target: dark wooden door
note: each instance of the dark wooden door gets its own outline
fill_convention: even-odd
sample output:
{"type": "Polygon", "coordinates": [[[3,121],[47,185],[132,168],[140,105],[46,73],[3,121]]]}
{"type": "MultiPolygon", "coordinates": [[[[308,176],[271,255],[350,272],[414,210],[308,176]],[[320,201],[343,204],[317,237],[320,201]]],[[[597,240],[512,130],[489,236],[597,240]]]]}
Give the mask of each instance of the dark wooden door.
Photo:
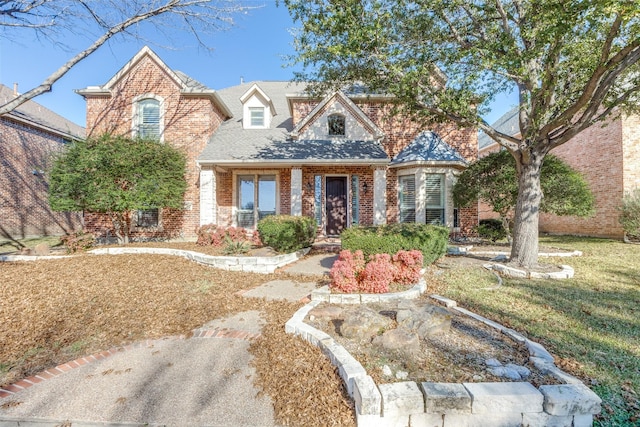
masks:
{"type": "Polygon", "coordinates": [[[347,224],[347,177],[326,177],[326,235],[339,235],[347,224]]]}

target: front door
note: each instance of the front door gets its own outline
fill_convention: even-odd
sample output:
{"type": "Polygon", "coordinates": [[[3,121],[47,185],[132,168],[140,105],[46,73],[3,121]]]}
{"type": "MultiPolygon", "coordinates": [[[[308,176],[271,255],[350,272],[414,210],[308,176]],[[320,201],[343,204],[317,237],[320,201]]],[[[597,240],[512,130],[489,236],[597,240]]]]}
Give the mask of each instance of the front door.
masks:
{"type": "Polygon", "coordinates": [[[332,177],[328,176],[326,179],[326,235],[333,236],[339,235],[346,226],[347,222],[347,177],[332,177]]]}

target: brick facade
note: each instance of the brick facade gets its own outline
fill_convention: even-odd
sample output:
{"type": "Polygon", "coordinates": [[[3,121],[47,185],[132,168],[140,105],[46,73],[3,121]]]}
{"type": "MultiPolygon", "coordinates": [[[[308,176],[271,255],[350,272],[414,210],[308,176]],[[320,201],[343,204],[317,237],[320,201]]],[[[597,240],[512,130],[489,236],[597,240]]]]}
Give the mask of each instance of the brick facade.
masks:
{"type": "MultiPolygon", "coordinates": [[[[89,135],[97,135],[106,132],[122,135],[131,135],[134,123],[134,109],[136,100],[148,95],[161,99],[164,113],[164,142],[183,149],[188,155],[187,189],[184,211],[162,211],[161,226],[156,229],[135,229],[131,237],[193,237],[200,222],[199,174],[200,168],[196,161],[226,117],[220,106],[206,96],[186,95],[174,75],[154,54],[143,55],[139,54],[104,87],[91,87],[81,91],[87,102],[87,126],[89,135]]],[[[344,175],[351,186],[351,176],[358,175],[358,199],[359,223],[369,225],[374,223],[374,170],[371,165],[348,166],[337,163],[312,166],[303,164],[284,166],[276,162],[272,168],[268,162],[255,162],[255,167],[245,166],[239,162],[231,166],[209,162],[201,167],[214,171],[215,192],[210,199],[215,215],[203,217],[214,218],[219,225],[231,225],[235,223],[237,175],[257,173],[276,173],[279,192],[277,202],[280,214],[290,214],[292,207],[292,166],[300,167],[302,172],[302,215],[314,216],[316,203],[313,188],[315,176],[344,175]]],[[[414,140],[425,128],[407,119],[391,115],[391,106],[386,99],[356,98],[352,101],[384,134],[382,145],[390,159],[414,140]]],[[[477,158],[477,133],[472,129],[459,129],[451,125],[435,125],[431,129],[469,161],[477,158]]],[[[395,169],[387,168],[386,222],[398,222],[397,191],[397,177],[395,169]]],[[[308,98],[303,95],[290,97],[291,119],[294,127],[303,120],[319,105],[320,101],[308,98]]],[[[104,234],[112,234],[110,222],[102,215],[87,214],[87,227],[104,234]]],[[[478,222],[474,212],[470,209],[462,218],[468,222],[462,230],[468,230],[478,222]]],[[[361,115],[355,113],[355,117],[366,127],[361,115]]],[[[238,102],[240,98],[233,97],[228,102],[238,102]]],[[[281,108],[277,120],[283,120],[281,108]]],[[[233,120],[243,119],[235,113],[233,120]]],[[[355,109],[352,103],[348,111],[355,109]]],[[[349,213],[354,208],[350,204],[349,213]]]]}
{"type": "MultiPolygon", "coordinates": [[[[224,115],[209,97],[183,94],[180,85],[151,56],[145,56],[130,68],[126,74],[110,89],[111,95],[84,93],[87,105],[87,132],[89,136],[95,136],[106,132],[118,135],[132,136],[135,101],[142,96],[152,95],[163,100],[163,142],[173,145],[187,154],[187,188],[184,198],[184,210],[163,209],[160,215],[160,224],[158,228],[148,229],[133,229],[132,237],[193,237],[199,225],[199,167],[195,161],[210,137],[224,120],[224,115]]],[[[87,214],[87,227],[103,235],[113,233],[111,223],[101,215],[87,214]]]]}
{"type": "Polygon", "coordinates": [[[82,214],[78,212],[53,212],[49,206],[48,199],[48,185],[46,173],[51,165],[52,157],[61,150],[64,145],[63,137],[37,126],[21,123],[6,116],[0,118],[0,159],[2,166],[0,176],[0,237],[21,238],[48,235],[60,235],[82,229],[82,214]]]}
{"type": "MultiPolygon", "coordinates": [[[[550,151],[583,174],[595,198],[596,213],[593,217],[583,218],[572,216],[562,216],[540,213],[539,232],[554,234],[585,235],[599,237],[622,238],[623,231],[619,221],[619,208],[624,194],[640,186],[640,116],[632,115],[609,120],[602,124],[597,124],[585,130],[566,143],[550,151]]],[[[487,206],[480,203],[479,210],[480,218],[489,218],[498,216],[487,206]]],[[[483,149],[480,154],[481,157],[498,149],[497,143],[483,149]]]]}

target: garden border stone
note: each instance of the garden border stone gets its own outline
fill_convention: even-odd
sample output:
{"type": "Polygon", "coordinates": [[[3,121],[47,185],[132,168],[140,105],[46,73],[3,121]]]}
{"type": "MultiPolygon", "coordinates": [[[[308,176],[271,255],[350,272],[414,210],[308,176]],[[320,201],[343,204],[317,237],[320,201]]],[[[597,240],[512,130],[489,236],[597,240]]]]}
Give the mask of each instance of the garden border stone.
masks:
{"type": "MultiPolygon", "coordinates": [[[[600,412],[601,399],[578,379],[566,373],[555,366],[552,355],[541,345],[530,340],[511,329],[457,306],[456,301],[436,295],[430,295],[432,299],[460,313],[474,318],[527,345],[532,363],[542,371],[553,376],[564,384],[557,386],[541,386],[539,390],[528,382],[478,383],[423,383],[419,386],[414,382],[407,382],[377,385],[362,366],[346,350],[327,334],[303,322],[309,311],[323,302],[343,303],[343,294],[332,301],[327,287],[312,295],[312,301],[299,309],[285,325],[285,332],[299,336],[319,347],[337,368],[349,394],[355,401],[356,421],[358,426],[477,426],[492,425],[521,426],[525,420],[528,427],[559,426],[590,426],[594,415],[600,412]],[[470,404],[466,407],[465,392],[470,398],[470,404]],[[434,390],[439,390],[442,395],[434,396],[434,390]]],[[[413,292],[407,291],[386,296],[385,300],[391,300],[415,298],[413,292]]],[[[412,288],[421,293],[426,291],[426,284],[423,280],[412,288]]],[[[370,295],[358,298],[362,304],[374,298],[370,295]]],[[[355,303],[353,298],[347,298],[349,304],[355,303]]]]}

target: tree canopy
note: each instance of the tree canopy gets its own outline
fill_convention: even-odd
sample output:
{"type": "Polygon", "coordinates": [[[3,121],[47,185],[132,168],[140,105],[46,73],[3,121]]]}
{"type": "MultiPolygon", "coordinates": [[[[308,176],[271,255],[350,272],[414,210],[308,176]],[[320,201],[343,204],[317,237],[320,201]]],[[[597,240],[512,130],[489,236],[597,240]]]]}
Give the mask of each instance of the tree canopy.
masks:
{"type": "MultiPolygon", "coordinates": [[[[517,175],[513,159],[509,153],[504,150],[487,155],[473,163],[459,175],[456,183],[453,188],[453,199],[456,206],[464,207],[482,200],[491,206],[494,212],[499,214],[505,225],[513,220],[513,212],[516,206],[518,194],[517,175]]],[[[563,216],[572,215],[586,217],[595,214],[594,203],[594,197],[582,175],[557,156],[550,154],[546,157],[541,169],[541,186],[543,197],[540,206],[540,211],[563,216]]],[[[504,231],[509,231],[507,226],[504,231]]]]}
{"type": "Polygon", "coordinates": [[[184,154],[168,144],[163,144],[150,140],[139,140],[118,136],[104,135],[94,139],[73,142],[55,159],[50,173],[49,202],[54,211],[87,211],[107,214],[112,221],[118,239],[124,243],[128,243],[133,211],[154,208],[169,208],[182,209],[185,188],[186,158],[184,154]]]}
{"type": "Polygon", "coordinates": [[[146,32],[152,32],[156,43],[165,39],[171,44],[175,34],[191,34],[200,46],[209,49],[204,36],[213,32],[225,29],[233,24],[233,15],[257,7],[244,5],[238,0],[162,0],[158,1],[138,0],[93,0],[89,2],[80,0],[16,0],[12,1],[0,1],[0,35],[6,39],[18,42],[26,38],[36,38],[49,43],[56,48],[67,48],[69,38],[94,40],[85,49],[73,55],[69,60],[54,71],[39,85],[0,106],[0,115],[11,111],[26,101],[51,90],[53,84],[61,78],[73,67],[114,37],[133,38],[143,39],[146,32]]]}
{"type": "Polygon", "coordinates": [[[449,121],[464,126],[477,126],[509,151],[515,160],[519,192],[515,215],[514,238],[511,256],[513,262],[529,268],[537,263],[538,237],[538,215],[542,194],[540,188],[540,170],[547,152],[565,143],[582,130],[622,111],[637,111],[639,106],[640,70],[640,3],[636,0],[425,0],[418,1],[400,0],[284,0],[295,21],[300,24],[295,41],[297,53],[292,60],[303,65],[305,70],[296,78],[318,82],[314,89],[320,92],[358,82],[364,83],[370,91],[394,95],[399,104],[425,123],[449,121]],[[516,89],[519,96],[519,136],[505,133],[493,128],[481,118],[496,95],[516,89]]]}

